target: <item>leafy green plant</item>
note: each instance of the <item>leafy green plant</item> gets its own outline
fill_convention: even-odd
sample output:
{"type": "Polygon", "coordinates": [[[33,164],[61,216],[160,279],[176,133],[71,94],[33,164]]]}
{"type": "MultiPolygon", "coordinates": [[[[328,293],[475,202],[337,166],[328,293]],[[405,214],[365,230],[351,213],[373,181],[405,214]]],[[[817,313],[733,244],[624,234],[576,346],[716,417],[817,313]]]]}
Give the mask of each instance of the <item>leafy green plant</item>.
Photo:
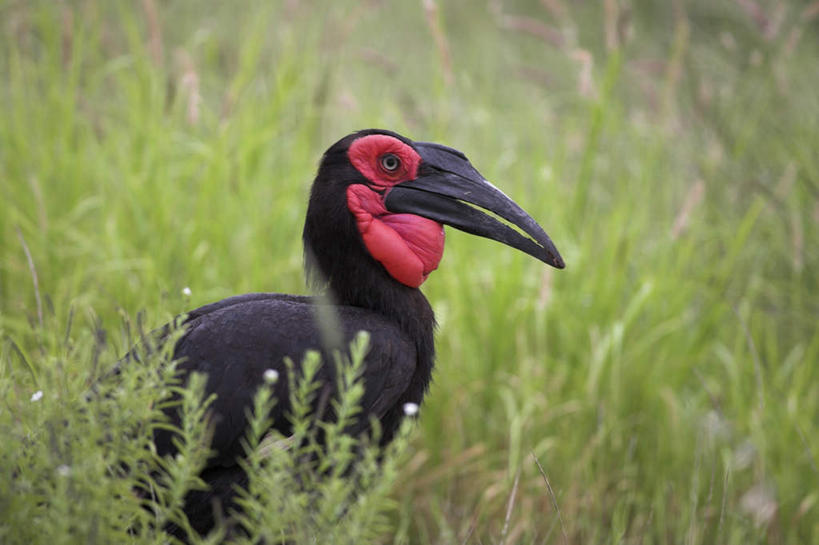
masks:
{"type": "Polygon", "coordinates": [[[362,334],[352,343],[349,359],[337,355],[339,396],[331,401],[333,419],[318,421],[311,419],[316,393],[320,385],[315,382],[315,374],[321,362],[318,353],[308,353],[301,365],[302,376],[296,380],[289,362],[291,384],[299,385],[291,394],[293,433],[288,438],[269,428],[266,417],[275,402],[267,389],[261,389],[255,398],[246,447],[249,454],[244,467],[250,479],[249,489],[238,500],[243,510],[241,525],[247,533],[247,542],[290,543],[356,543],[373,542],[389,533],[387,514],[396,508],[389,496],[398,476],[412,421],[406,420],[396,439],[384,450],[378,446],[377,420],[373,422],[374,433],[364,437],[353,437],[344,432],[358,415],[363,386],[359,378],[367,345],[367,334],[362,334]]]}
{"type": "MultiPolygon", "coordinates": [[[[398,437],[386,451],[378,446],[377,436],[356,438],[343,433],[356,416],[363,387],[358,379],[368,342],[365,334],[354,341],[349,358],[338,357],[339,397],[332,402],[335,419],[321,422],[313,412],[317,369],[322,363],[318,353],[309,353],[302,364],[303,376],[289,376],[295,385],[291,399],[293,435],[285,438],[271,429],[267,414],[275,401],[266,386],[256,394],[246,442],[248,457],[243,463],[249,477],[248,489],[240,492],[240,533],[219,525],[209,536],[198,536],[189,524],[183,510],[186,494],[206,486],[198,476],[209,456],[208,398],[204,394],[205,376],[194,374],[181,385],[169,352],[177,333],[160,347],[137,345],[138,358],[118,365],[116,374],[97,378],[87,375],[80,380],[64,375],[64,364],[78,365],[76,359],[104,349],[75,345],[52,373],[40,377],[41,390],[30,393],[6,389],[0,419],[3,442],[0,471],[7,476],[0,492],[0,535],[4,543],[120,543],[152,543],[174,541],[164,530],[171,525],[180,529],[191,543],[258,543],[321,542],[330,535],[335,543],[358,543],[382,537],[388,528],[385,517],[396,505],[388,499],[405,451],[411,424],[408,420],[398,437]],[[152,430],[157,426],[170,426],[162,410],[171,400],[181,415],[175,455],[157,456],[152,441],[152,430]]],[[[6,353],[1,363],[8,372],[13,364],[6,353]]],[[[150,334],[142,337],[150,344],[150,334]]]]}

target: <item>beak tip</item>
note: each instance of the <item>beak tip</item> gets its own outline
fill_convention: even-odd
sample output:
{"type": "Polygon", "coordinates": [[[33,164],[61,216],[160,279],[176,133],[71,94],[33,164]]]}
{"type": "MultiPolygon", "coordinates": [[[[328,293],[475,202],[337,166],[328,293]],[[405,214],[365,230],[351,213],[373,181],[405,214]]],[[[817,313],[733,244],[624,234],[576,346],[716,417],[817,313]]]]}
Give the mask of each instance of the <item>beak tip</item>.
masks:
{"type": "Polygon", "coordinates": [[[566,267],[565,262],[557,249],[548,237],[546,235],[546,240],[544,244],[542,244],[543,252],[539,258],[540,260],[557,269],[563,269],[566,267]]]}

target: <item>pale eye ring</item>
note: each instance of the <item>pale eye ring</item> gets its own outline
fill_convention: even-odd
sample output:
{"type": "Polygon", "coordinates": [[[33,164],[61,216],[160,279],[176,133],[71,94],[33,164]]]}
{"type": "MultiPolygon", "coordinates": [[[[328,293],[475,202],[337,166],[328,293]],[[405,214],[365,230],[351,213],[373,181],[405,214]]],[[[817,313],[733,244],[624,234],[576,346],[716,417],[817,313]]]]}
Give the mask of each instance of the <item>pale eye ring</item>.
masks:
{"type": "Polygon", "coordinates": [[[380,165],[385,171],[390,172],[394,172],[398,170],[401,165],[401,161],[398,156],[392,153],[385,153],[380,158],[380,165]]]}

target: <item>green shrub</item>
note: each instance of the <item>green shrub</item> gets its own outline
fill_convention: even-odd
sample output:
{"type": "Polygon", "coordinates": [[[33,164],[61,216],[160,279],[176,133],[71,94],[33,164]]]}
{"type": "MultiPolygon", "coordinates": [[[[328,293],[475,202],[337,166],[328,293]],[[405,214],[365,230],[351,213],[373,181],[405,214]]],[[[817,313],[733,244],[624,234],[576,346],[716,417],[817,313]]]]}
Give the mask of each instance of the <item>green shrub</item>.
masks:
{"type": "MultiPolygon", "coordinates": [[[[37,391],[23,386],[34,381],[2,382],[4,403],[0,413],[0,474],[7,476],[0,490],[0,540],[4,543],[158,543],[172,540],[162,529],[170,524],[185,530],[191,543],[201,541],[189,525],[183,510],[186,493],[206,486],[198,476],[210,455],[207,410],[212,398],[204,395],[205,376],[193,373],[182,386],[169,353],[176,336],[172,335],[160,350],[141,344],[139,359],[118,366],[116,375],[94,376],[106,367],[91,362],[111,355],[99,337],[89,336],[64,348],[64,358],[55,359],[52,366],[38,365],[37,391]],[[158,456],[152,442],[152,430],[157,426],[170,426],[162,410],[174,394],[182,417],[174,455],[158,456]]],[[[337,357],[340,396],[332,402],[336,418],[330,422],[317,422],[311,409],[318,386],[314,374],[322,363],[318,353],[308,353],[302,363],[303,376],[297,379],[290,361],[290,379],[296,385],[291,397],[293,435],[286,438],[271,428],[267,415],[274,402],[268,387],[261,387],[254,399],[246,443],[248,457],[242,463],[249,476],[249,488],[239,493],[243,514],[237,516],[243,532],[226,535],[224,526],[217,527],[203,542],[250,543],[293,543],[363,543],[374,539],[388,530],[385,515],[395,506],[387,497],[395,481],[411,422],[407,422],[396,440],[385,451],[378,447],[377,437],[354,438],[343,432],[356,416],[363,389],[359,376],[368,338],[362,333],[351,345],[351,358],[337,357]]],[[[20,375],[20,356],[7,341],[0,365],[5,374],[20,375]]]]}

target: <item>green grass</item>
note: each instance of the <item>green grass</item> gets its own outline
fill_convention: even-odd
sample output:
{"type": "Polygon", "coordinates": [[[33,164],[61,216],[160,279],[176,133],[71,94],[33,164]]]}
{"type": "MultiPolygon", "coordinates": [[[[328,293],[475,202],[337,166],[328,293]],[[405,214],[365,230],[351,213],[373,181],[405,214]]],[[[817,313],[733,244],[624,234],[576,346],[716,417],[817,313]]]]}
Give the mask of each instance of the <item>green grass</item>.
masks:
{"type": "MultiPolygon", "coordinates": [[[[102,448],[100,424],[79,411],[81,395],[131,344],[139,320],[148,329],[201,304],[244,291],[303,292],[300,235],[311,180],[322,151],[349,131],[369,127],[390,128],[413,138],[443,142],[463,150],[481,172],[526,208],[546,228],[567,260],[566,271],[551,271],[519,252],[450,230],[442,264],[423,287],[440,320],[436,376],[391,495],[395,503],[383,543],[812,543],[819,540],[819,174],[818,18],[815,4],[760,2],[756,18],[739,3],[642,2],[608,12],[594,3],[440,1],[437,12],[425,12],[424,2],[329,3],[320,9],[300,2],[250,2],[242,10],[220,2],[63,2],[4,0],[0,5],[0,425],[3,478],[21,464],[36,469],[59,512],[23,499],[33,538],[42,521],[92,520],[99,513],[115,528],[137,504],[125,485],[106,476],[111,454],[141,449],[122,439],[102,448]],[[54,441],[65,418],[79,431],[70,435],[83,460],[64,461],[54,441]],[[73,505],[71,482],[84,487],[92,501],[73,505]],[[544,25],[561,34],[556,46],[544,25]],[[76,469],[62,481],[61,466],[76,469]]],[[[124,420],[150,416],[148,390],[136,388],[124,420]]],[[[0,540],[14,542],[12,521],[0,517],[0,540]]],[[[13,501],[0,482],[0,514],[13,501]]]]}

